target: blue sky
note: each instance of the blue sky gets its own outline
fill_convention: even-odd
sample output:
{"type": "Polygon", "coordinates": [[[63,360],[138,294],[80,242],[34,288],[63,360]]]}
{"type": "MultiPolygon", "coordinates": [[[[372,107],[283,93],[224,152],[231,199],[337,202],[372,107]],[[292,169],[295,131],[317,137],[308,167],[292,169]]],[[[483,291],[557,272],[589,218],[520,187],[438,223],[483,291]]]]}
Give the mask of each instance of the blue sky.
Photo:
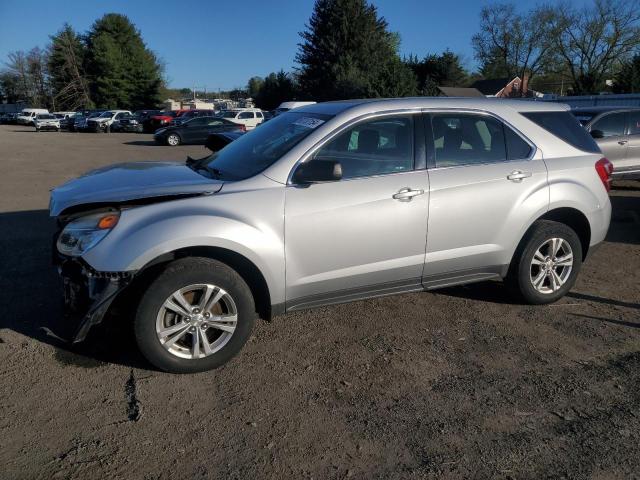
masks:
{"type": "MultiPolygon", "coordinates": [[[[312,11],[314,0],[265,0],[206,1],[184,0],[177,2],[142,0],[89,1],[85,0],[0,0],[0,62],[4,62],[8,52],[47,45],[48,37],[68,22],[78,31],[85,32],[97,18],[108,12],[125,13],[141,32],[146,43],[166,65],[166,76],[171,87],[206,87],[208,91],[244,86],[250,76],[263,75],[280,69],[291,70],[294,66],[299,36],[312,11]]],[[[465,65],[472,70],[475,66],[470,38],[478,29],[479,10],[488,2],[484,0],[431,1],[427,0],[373,0],[380,13],[388,21],[390,30],[401,33],[401,54],[413,53],[421,57],[428,53],[436,53],[448,49],[463,56],[465,65]]],[[[581,4],[585,0],[573,0],[581,4]]]]}

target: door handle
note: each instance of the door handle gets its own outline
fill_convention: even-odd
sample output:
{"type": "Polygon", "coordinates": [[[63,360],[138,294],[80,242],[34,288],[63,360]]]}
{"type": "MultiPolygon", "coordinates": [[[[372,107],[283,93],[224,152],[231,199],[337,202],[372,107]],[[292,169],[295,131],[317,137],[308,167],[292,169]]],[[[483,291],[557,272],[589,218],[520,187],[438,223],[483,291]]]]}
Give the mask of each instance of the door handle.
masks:
{"type": "Polygon", "coordinates": [[[407,187],[400,189],[397,193],[393,194],[392,198],[401,201],[406,202],[410,201],[413,197],[424,194],[424,190],[416,190],[407,187]]]}
{"type": "Polygon", "coordinates": [[[506,178],[509,180],[516,182],[520,182],[525,178],[531,177],[533,173],[529,172],[524,172],[518,170],[511,172],[506,178]]]}
{"type": "Polygon", "coordinates": [[[623,145],[622,146],[627,144],[629,142],[626,140],[622,140],[617,142],[619,145],[623,145]]]}

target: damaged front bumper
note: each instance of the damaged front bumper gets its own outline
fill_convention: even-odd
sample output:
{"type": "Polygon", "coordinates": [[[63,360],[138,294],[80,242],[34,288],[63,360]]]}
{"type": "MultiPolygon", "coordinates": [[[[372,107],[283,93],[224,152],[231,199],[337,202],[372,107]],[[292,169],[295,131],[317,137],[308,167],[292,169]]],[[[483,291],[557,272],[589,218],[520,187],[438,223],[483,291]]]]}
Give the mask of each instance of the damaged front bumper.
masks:
{"type": "Polygon", "coordinates": [[[64,292],[64,308],[67,319],[77,324],[71,342],[75,343],[83,341],[92,327],[101,323],[110,306],[116,298],[132,281],[135,272],[97,272],[81,259],[62,256],[58,254],[54,260],[58,267],[59,272],[63,280],[64,292]]]}

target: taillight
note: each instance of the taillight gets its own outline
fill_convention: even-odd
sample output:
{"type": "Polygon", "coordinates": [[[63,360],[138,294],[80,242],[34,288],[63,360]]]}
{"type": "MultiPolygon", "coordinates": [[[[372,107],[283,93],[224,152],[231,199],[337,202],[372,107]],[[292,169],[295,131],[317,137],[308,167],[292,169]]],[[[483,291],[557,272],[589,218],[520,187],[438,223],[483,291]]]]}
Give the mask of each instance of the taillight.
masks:
{"type": "Polygon", "coordinates": [[[596,162],[595,167],[596,171],[602,182],[607,192],[610,191],[611,185],[611,177],[614,168],[612,163],[606,158],[602,158],[596,162]]]}

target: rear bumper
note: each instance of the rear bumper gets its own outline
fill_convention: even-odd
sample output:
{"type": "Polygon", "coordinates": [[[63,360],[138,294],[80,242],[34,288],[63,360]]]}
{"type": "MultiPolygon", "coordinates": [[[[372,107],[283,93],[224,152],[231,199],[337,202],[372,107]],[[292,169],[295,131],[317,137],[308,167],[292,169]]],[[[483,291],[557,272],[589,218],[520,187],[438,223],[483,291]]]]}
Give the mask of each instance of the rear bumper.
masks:
{"type": "Polygon", "coordinates": [[[640,179],[640,166],[634,166],[630,167],[626,167],[614,168],[612,175],[612,180],[622,180],[629,179],[631,180],[640,179]]]}

